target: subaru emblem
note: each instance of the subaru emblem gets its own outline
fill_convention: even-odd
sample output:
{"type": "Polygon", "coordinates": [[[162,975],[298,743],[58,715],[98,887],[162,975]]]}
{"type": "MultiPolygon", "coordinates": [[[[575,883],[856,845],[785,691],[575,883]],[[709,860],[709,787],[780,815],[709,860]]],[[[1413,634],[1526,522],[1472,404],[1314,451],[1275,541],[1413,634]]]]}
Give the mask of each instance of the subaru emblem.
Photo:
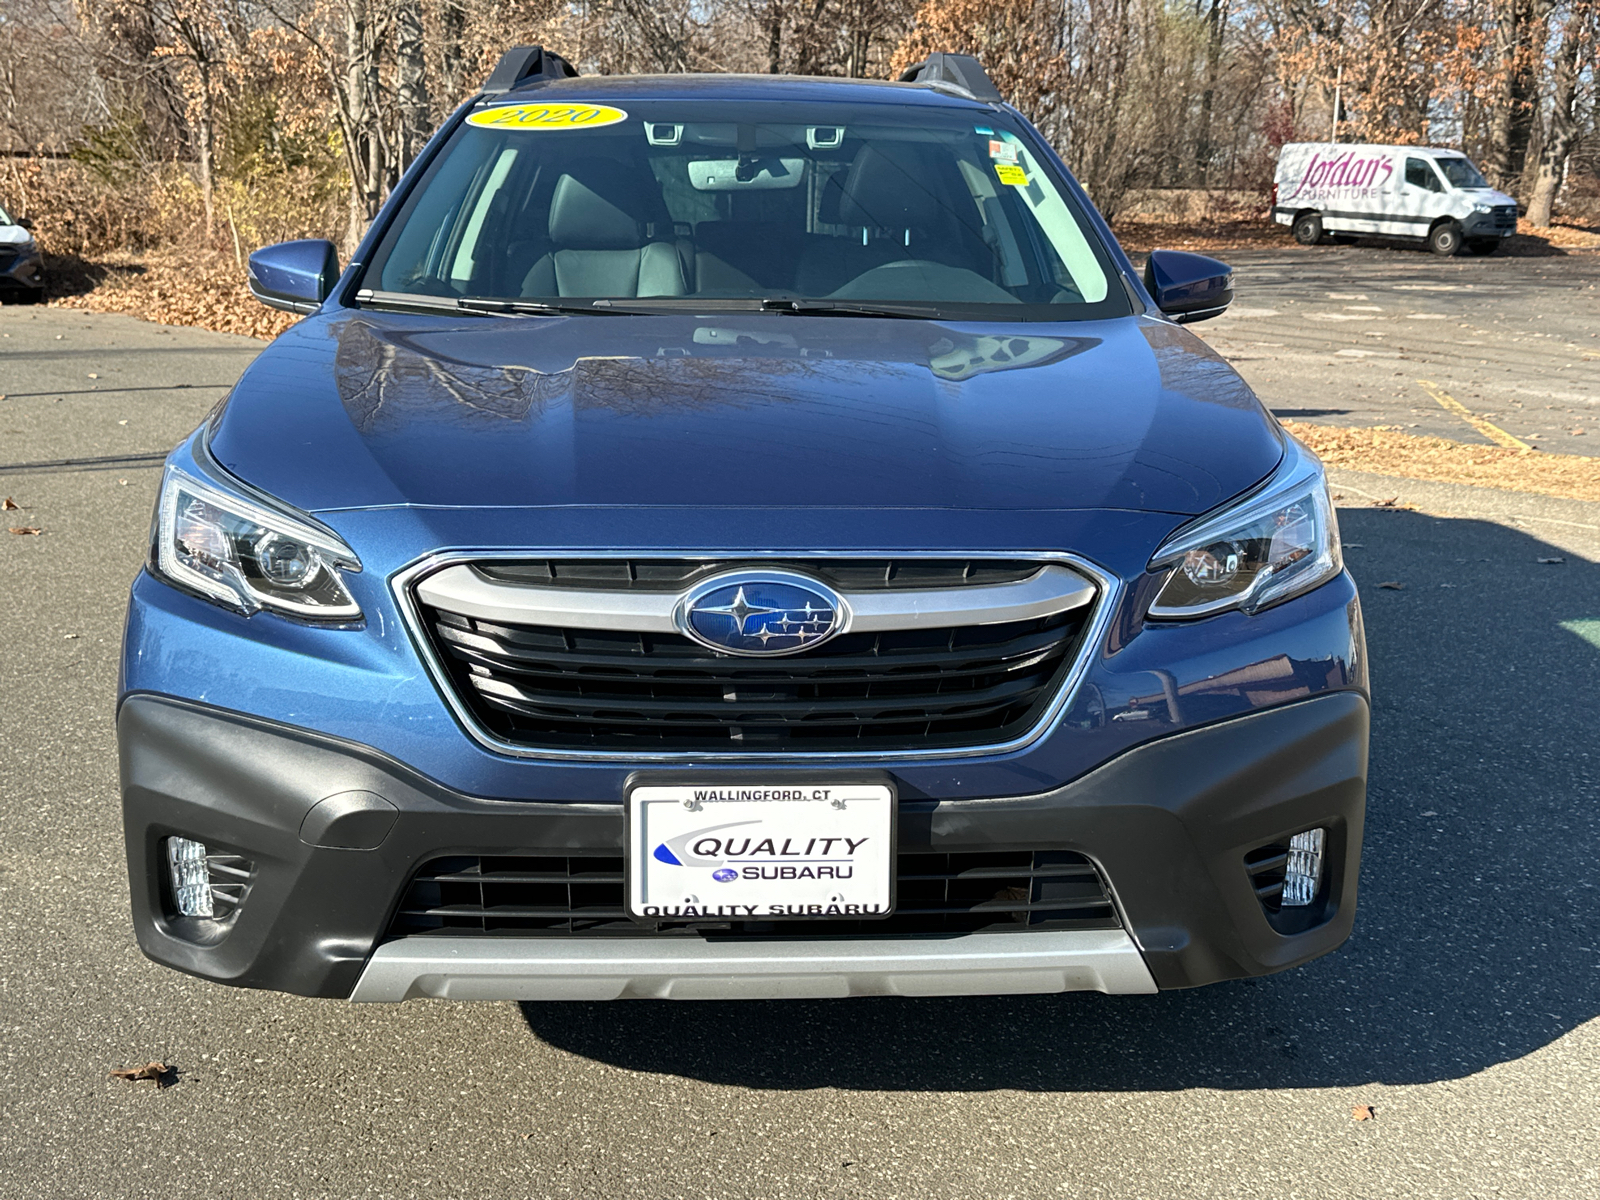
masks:
{"type": "Polygon", "coordinates": [[[706,579],[685,594],[677,608],[679,629],[691,639],[714,650],[750,657],[785,655],[811,649],[838,633],[844,625],[846,614],[839,595],[819,580],[789,571],[740,570],[706,579]]]}

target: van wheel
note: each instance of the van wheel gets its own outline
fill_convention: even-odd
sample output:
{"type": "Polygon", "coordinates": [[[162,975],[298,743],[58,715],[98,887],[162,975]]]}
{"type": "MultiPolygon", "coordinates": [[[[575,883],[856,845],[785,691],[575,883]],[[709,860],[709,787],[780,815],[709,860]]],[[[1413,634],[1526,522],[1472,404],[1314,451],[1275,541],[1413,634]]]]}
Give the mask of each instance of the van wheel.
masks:
{"type": "Polygon", "coordinates": [[[1492,255],[1500,248],[1500,238],[1480,239],[1467,239],[1465,243],[1467,249],[1471,254],[1483,256],[1492,255]]]}
{"type": "Polygon", "coordinates": [[[1323,233],[1320,213],[1306,213],[1297,217],[1292,227],[1293,236],[1299,244],[1307,246],[1317,245],[1322,239],[1323,233]]]}
{"type": "Polygon", "coordinates": [[[1428,234],[1427,241],[1428,248],[1434,253],[1441,256],[1454,256],[1461,250],[1463,240],[1460,227],[1452,221],[1445,221],[1433,227],[1428,234]]]}

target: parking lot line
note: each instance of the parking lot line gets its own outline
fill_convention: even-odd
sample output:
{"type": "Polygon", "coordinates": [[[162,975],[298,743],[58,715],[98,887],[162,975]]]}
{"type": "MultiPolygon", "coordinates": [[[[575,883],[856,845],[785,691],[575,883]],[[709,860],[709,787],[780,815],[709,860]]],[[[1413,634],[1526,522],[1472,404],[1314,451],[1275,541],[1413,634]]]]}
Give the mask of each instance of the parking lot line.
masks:
{"type": "Polygon", "coordinates": [[[1488,421],[1476,416],[1433,382],[1419,379],[1418,384],[1443,407],[1461,418],[1481,434],[1502,447],[1527,451],[1532,447],[1488,421]]]}

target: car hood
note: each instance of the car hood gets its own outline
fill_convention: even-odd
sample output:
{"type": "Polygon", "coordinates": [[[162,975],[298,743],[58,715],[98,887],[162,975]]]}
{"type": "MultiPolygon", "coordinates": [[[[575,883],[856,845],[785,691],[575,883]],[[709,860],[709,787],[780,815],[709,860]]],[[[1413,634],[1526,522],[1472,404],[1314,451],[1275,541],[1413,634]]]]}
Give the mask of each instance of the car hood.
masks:
{"type": "Polygon", "coordinates": [[[1488,187],[1482,188],[1456,188],[1455,191],[1476,204],[1487,204],[1495,207],[1514,206],[1518,203],[1515,198],[1499,190],[1488,187]]]}
{"type": "Polygon", "coordinates": [[[1209,509],[1266,476],[1282,455],[1276,424],[1232,368],[1189,332],[1149,317],[1047,325],[948,324],[911,320],[733,314],[713,316],[456,317],[338,309],[306,319],[279,338],[249,366],[216,419],[208,445],[216,459],[236,476],[306,511],[379,506],[669,506],[791,509],[808,508],[1130,509],[1193,515],[1209,509]]]}

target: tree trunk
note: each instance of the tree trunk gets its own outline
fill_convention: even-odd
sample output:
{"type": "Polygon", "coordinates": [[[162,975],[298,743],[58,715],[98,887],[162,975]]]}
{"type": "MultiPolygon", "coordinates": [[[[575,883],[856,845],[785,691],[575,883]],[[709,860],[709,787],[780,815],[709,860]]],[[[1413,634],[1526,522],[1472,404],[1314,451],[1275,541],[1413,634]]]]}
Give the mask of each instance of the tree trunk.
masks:
{"type": "Polygon", "coordinates": [[[440,83],[446,111],[462,101],[465,82],[465,70],[463,46],[466,18],[464,0],[444,0],[438,15],[440,42],[440,83]]]}
{"type": "Polygon", "coordinates": [[[1495,40],[1497,64],[1501,79],[1491,122],[1487,163],[1490,182],[1504,192],[1515,193],[1519,188],[1534,123],[1539,92],[1538,66],[1543,62],[1541,35],[1554,0],[1495,0],[1497,22],[1495,40]]]}
{"type": "Polygon", "coordinates": [[[371,101],[367,89],[368,26],[365,0],[345,0],[346,30],[345,92],[349,126],[347,156],[351,172],[349,224],[345,240],[347,253],[351,253],[359,242],[370,214],[368,208],[373,189],[370,167],[370,143],[371,101]]]}
{"type": "Polygon", "coordinates": [[[764,15],[768,36],[768,74],[778,74],[782,73],[782,50],[783,6],[780,0],[768,0],[764,15]]]}
{"type": "Polygon", "coordinates": [[[1226,0],[1210,0],[1209,10],[1206,15],[1207,36],[1206,43],[1205,83],[1201,98],[1198,133],[1195,149],[1195,163],[1199,187],[1210,186],[1210,166],[1215,151],[1212,142],[1213,109],[1220,76],[1224,34],[1226,26],[1226,0]]]}
{"type": "Polygon", "coordinates": [[[201,93],[199,105],[197,139],[197,155],[204,216],[206,244],[211,245],[214,232],[214,186],[213,153],[214,102],[210,62],[201,57],[195,61],[200,79],[201,93]]]}
{"type": "Polygon", "coordinates": [[[430,102],[427,89],[423,31],[420,8],[414,1],[398,5],[395,17],[395,52],[397,67],[397,104],[398,110],[397,169],[403,172],[426,142],[431,128],[430,102]]]}
{"type": "Polygon", "coordinates": [[[1537,170],[1527,210],[1528,219],[1535,227],[1546,228],[1551,224],[1554,200],[1563,178],[1567,160],[1577,134],[1575,115],[1578,86],[1580,47],[1587,39],[1592,13],[1575,4],[1567,23],[1560,49],[1556,56],[1553,104],[1548,128],[1538,157],[1537,170]]]}

